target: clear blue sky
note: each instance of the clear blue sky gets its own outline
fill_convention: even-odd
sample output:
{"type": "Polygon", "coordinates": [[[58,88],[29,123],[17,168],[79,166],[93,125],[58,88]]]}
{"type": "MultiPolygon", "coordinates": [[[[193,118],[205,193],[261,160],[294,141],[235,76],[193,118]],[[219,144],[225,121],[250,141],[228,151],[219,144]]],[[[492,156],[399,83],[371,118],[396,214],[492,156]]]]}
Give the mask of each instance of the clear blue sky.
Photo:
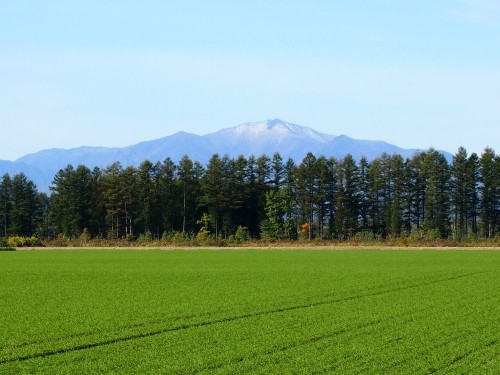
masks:
{"type": "Polygon", "coordinates": [[[359,139],[384,140],[406,148],[426,148],[431,146],[455,153],[459,145],[479,154],[488,145],[500,154],[500,0],[391,1],[387,0],[334,1],[326,0],[212,0],[90,1],[52,0],[37,1],[17,0],[1,2],[0,11],[0,159],[9,160],[46,148],[69,148],[83,145],[100,146],[124,146],[169,135],[181,130],[197,134],[204,134],[245,122],[279,118],[334,135],[346,134],[359,139]]]}

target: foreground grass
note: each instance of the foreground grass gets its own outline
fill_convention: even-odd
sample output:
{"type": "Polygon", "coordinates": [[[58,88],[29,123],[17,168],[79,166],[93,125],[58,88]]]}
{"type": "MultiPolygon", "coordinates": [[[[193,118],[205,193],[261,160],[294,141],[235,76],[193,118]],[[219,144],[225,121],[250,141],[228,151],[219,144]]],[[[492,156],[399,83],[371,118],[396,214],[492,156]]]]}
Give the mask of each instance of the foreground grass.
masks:
{"type": "Polygon", "coordinates": [[[0,373],[259,373],[461,373],[496,374],[500,358],[500,252],[482,251],[350,251],[340,252],[314,251],[144,251],[81,250],[69,251],[0,252],[0,313],[2,317],[0,336],[0,373]]]}

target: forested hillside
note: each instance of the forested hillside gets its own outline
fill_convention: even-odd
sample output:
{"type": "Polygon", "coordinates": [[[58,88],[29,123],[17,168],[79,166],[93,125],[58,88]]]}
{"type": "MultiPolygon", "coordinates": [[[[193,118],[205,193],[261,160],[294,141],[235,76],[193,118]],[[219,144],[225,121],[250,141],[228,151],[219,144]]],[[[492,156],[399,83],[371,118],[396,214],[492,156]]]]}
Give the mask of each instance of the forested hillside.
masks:
{"type": "Polygon", "coordinates": [[[489,147],[479,156],[460,147],[450,164],[443,155],[432,149],[405,159],[398,155],[383,154],[370,162],[363,157],[358,161],[349,155],[341,159],[327,158],[309,153],[300,163],[283,159],[280,155],[234,158],[214,154],[205,166],[185,156],[177,163],[170,159],[155,163],[146,160],[138,167],[124,167],[119,163],[91,170],[83,165],[69,165],[54,176],[50,195],[38,192],[36,186],[22,174],[3,176],[0,185],[0,213],[1,237],[34,235],[41,239],[89,237],[113,239],[124,238],[133,240],[141,236],[160,239],[175,235],[196,236],[224,239],[238,232],[254,238],[290,239],[303,238],[311,239],[390,238],[419,235],[435,238],[491,238],[499,235],[500,227],[500,157],[489,147]]]}

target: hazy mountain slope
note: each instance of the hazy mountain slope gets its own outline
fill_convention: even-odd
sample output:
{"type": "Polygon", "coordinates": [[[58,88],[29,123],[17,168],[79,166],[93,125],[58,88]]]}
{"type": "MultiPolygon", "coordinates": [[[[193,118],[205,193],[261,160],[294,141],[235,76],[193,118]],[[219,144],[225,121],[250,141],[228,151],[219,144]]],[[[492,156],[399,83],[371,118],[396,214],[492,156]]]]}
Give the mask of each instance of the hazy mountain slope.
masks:
{"type": "Polygon", "coordinates": [[[343,157],[350,153],[355,159],[359,159],[364,156],[369,160],[373,159],[379,156],[383,153],[394,154],[399,154],[405,158],[407,157],[411,157],[419,150],[415,149],[403,149],[385,142],[381,141],[357,140],[344,135],[342,135],[337,137],[333,140],[318,150],[318,153],[324,155],[332,155],[338,157],[343,157]]]}
{"type": "MultiPolygon", "coordinates": [[[[411,157],[417,150],[406,150],[382,141],[357,140],[344,135],[336,136],[318,132],[310,128],[275,119],[259,122],[243,124],[201,136],[182,132],[155,140],[141,142],[124,148],[82,147],[71,149],[51,149],[24,156],[14,162],[0,161],[0,174],[7,173],[11,174],[23,172],[36,183],[40,191],[47,191],[51,181],[57,172],[69,164],[75,165],[83,164],[89,167],[105,167],[117,161],[121,162],[123,166],[137,166],[146,159],[153,162],[162,161],[169,157],[176,163],[186,154],[192,159],[205,164],[213,154],[228,155],[233,157],[265,154],[271,156],[278,151],[284,159],[291,157],[299,163],[309,151],[317,156],[322,155],[340,158],[350,153],[358,160],[363,155],[370,160],[384,153],[398,153],[405,157],[411,157]]],[[[445,153],[450,161],[452,155],[445,153]]]]}

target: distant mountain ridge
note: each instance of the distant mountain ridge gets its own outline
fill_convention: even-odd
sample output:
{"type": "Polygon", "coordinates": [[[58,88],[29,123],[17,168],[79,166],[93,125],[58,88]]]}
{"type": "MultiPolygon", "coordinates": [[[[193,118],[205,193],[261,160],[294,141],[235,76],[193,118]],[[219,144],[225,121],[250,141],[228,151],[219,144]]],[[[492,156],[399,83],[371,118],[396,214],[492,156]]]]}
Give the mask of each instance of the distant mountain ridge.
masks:
{"type": "MultiPolygon", "coordinates": [[[[419,149],[404,149],[382,141],[357,140],[344,135],[336,136],[318,132],[311,128],[294,124],[278,119],[259,122],[246,123],[201,136],[184,132],[179,132],[169,136],[121,148],[93,147],[81,147],[70,149],[48,149],[24,156],[13,162],[0,160],[0,175],[23,172],[34,181],[40,191],[48,191],[53,178],[58,171],[70,164],[76,166],[82,164],[90,167],[105,167],[117,161],[126,166],[137,166],[145,160],[162,161],[169,157],[176,162],[185,155],[205,165],[212,155],[216,154],[234,157],[266,154],[271,156],[278,151],[284,159],[291,158],[299,163],[309,151],[318,156],[323,155],[327,157],[333,156],[339,159],[350,153],[356,160],[364,156],[370,161],[385,152],[391,154],[397,153],[405,157],[411,157],[419,149]]],[[[447,158],[451,159],[451,154],[443,152],[447,158]]]]}

